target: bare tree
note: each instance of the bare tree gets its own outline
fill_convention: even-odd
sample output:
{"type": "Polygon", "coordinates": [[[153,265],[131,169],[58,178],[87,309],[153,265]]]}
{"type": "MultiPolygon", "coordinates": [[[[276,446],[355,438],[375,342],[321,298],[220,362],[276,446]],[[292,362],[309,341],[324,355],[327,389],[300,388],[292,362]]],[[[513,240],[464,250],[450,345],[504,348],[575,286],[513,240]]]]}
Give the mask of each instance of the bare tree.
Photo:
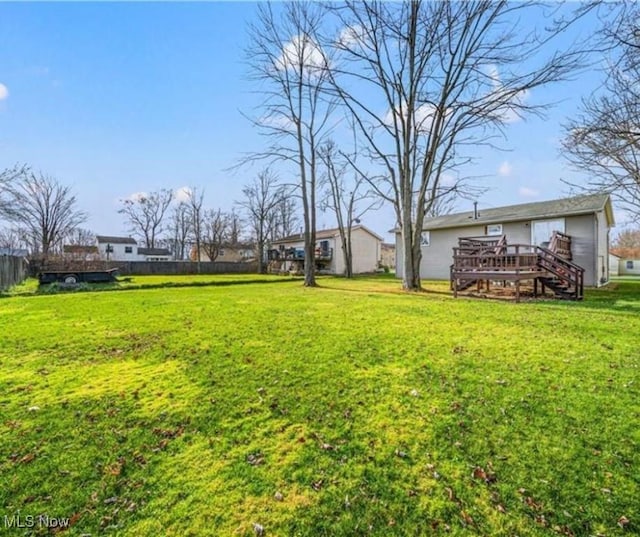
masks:
{"type": "Polygon", "coordinates": [[[236,212],[235,208],[231,208],[233,209],[228,213],[229,221],[229,243],[233,245],[237,245],[240,240],[240,235],[243,230],[243,221],[240,214],[236,212]]]}
{"type": "MultiPolygon", "coordinates": [[[[437,2],[409,1],[399,2],[347,1],[332,8],[342,30],[335,42],[340,62],[330,71],[334,91],[352,117],[363,143],[360,154],[381,166],[378,178],[368,178],[378,194],[393,205],[401,235],[403,287],[408,290],[420,290],[421,236],[424,218],[442,190],[442,175],[470,162],[466,147],[493,144],[493,138],[509,122],[530,113],[540,113],[544,107],[530,103],[528,96],[532,89],[566,78],[580,63],[581,55],[570,51],[554,51],[543,56],[552,37],[567,27],[570,21],[560,20],[553,28],[537,31],[527,29],[522,21],[536,16],[530,3],[499,1],[437,2]]],[[[452,192],[462,189],[459,183],[448,188],[452,192]]]]}
{"type": "Polygon", "coordinates": [[[608,23],[604,31],[605,44],[609,53],[608,76],[601,92],[590,98],[584,100],[580,114],[565,126],[566,134],[563,144],[563,153],[577,170],[586,172],[588,182],[570,185],[585,193],[610,192],[630,214],[633,220],[640,221],[640,87],[637,82],[640,78],[640,9],[636,4],[626,4],[614,24],[608,23]]]}
{"type": "Polygon", "coordinates": [[[192,232],[191,207],[187,202],[182,201],[173,208],[170,218],[169,225],[169,235],[168,240],[170,247],[174,254],[174,259],[184,261],[189,238],[192,232]]]}
{"type": "Polygon", "coordinates": [[[203,233],[201,246],[204,252],[212,262],[216,260],[220,253],[220,251],[229,240],[231,229],[231,220],[228,214],[219,209],[217,210],[208,210],[204,212],[203,219],[203,233]]]}
{"type": "Polygon", "coordinates": [[[138,194],[129,199],[122,200],[123,207],[118,212],[124,215],[130,227],[131,232],[143,240],[146,248],[156,248],[156,242],[160,237],[163,230],[164,219],[168,209],[172,202],[174,195],[172,191],[167,189],[163,189],[148,194],[144,193],[138,194]]]}
{"type": "Polygon", "coordinates": [[[15,184],[15,182],[29,172],[29,168],[25,165],[19,165],[17,164],[11,168],[8,168],[0,172],[0,218],[4,216],[6,218],[6,212],[10,205],[11,201],[9,194],[9,187],[15,184]]]}
{"type": "Polygon", "coordinates": [[[22,168],[17,174],[12,175],[12,179],[5,188],[7,202],[3,209],[3,213],[6,219],[15,224],[23,233],[22,240],[29,243],[33,254],[46,258],[52,253],[56,247],[60,247],[64,237],[87,219],[87,214],[77,208],[77,200],[70,187],[60,184],[55,178],[40,173],[36,174],[27,168],[22,168]]]}
{"type": "Polygon", "coordinates": [[[96,244],[96,236],[94,232],[88,229],[81,228],[74,229],[64,237],[64,242],[70,245],[87,246],[96,244]]]}
{"type": "Polygon", "coordinates": [[[640,229],[627,229],[620,232],[611,245],[611,251],[618,256],[625,258],[633,258],[640,254],[640,229]]]}
{"type": "Polygon", "coordinates": [[[204,191],[199,192],[195,186],[189,189],[187,201],[190,229],[193,244],[195,248],[195,259],[198,264],[197,272],[200,273],[200,269],[202,246],[204,219],[204,211],[203,207],[204,191]]]}
{"type": "Polygon", "coordinates": [[[352,230],[355,224],[359,223],[362,217],[371,210],[380,208],[382,201],[371,188],[369,184],[362,175],[353,170],[349,163],[357,161],[355,154],[348,158],[337,149],[336,143],[329,139],[321,148],[320,157],[326,168],[323,182],[327,187],[325,203],[335,216],[339,233],[345,267],[344,277],[351,278],[353,274],[352,230]]]}
{"type": "Polygon", "coordinates": [[[0,249],[8,251],[10,255],[14,252],[28,248],[28,244],[24,241],[24,232],[17,228],[5,228],[0,230],[0,249]]]}
{"type": "Polygon", "coordinates": [[[318,180],[318,148],[329,128],[329,119],[335,106],[323,91],[328,79],[329,60],[319,43],[318,32],[323,20],[323,8],[318,4],[303,2],[292,2],[278,6],[278,16],[273,12],[271,4],[259,4],[258,22],[250,27],[251,44],[248,51],[252,79],[261,84],[260,93],[263,99],[259,118],[251,120],[269,141],[268,147],[263,151],[252,155],[246,161],[265,160],[272,162],[279,161],[292,166],[292,170],[297,178],[298,193],[302,203],[304,228],[305,286],[315,286],[316,199],[318,180]]]}
{"type": "Polygon", "coordinates": [[[286,188],[283,188],[281,199],[278,202],[273,217],[274,221],[271,226],[270,240],[273,241],[292,235],[300,225],[300,221],[297,214],[297,206],[295,198],[288,192],[286,188]]]}
{"type": "Polygon", "coordinates": [[[279,178],[268,168],[259,173],[252,183],[243,188],[244,199],[237,203],[244,210],[255,241],[256,255],[258,262],[259,273],[266,273],[265,252],[268,241],[271,236],[277,223],[277,213],[279,206],[283,201],[283,187],[279,185],[279,178]]]}

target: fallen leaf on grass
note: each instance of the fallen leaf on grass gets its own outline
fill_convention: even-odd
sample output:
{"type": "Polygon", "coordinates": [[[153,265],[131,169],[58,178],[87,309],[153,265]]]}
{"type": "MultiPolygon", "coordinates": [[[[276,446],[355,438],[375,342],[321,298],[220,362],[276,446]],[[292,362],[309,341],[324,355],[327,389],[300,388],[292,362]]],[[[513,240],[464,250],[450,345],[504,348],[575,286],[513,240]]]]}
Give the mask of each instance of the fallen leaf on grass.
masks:
{"type": "Polygon", "coordinates": [[[476,467],[471,475],[475,479],[480,479],[484,480],[487,484],[491,484],[497,482],[497,478],[494,473],[485,471],[482,467],[476,467]]]}
{"type": "Polygon", "coordinates": [[[119,476],[120,475],[125,464],[125,459],[121,457],[121,458],[107,467],[105,472],[109,475],[115,476],[119,476]]]}
{"type": "Polygon", "coordinates": [[[618,525],[619,526],[624,529],[630,522],[630,520],[624,515],[619,518],[617,523],[618,525]]]}
{"type": "Polygon", "coordinates": [[[21,463],[28,463],[32,462],[35,458],[36,455],[34,453],[30,453],[25,455],[18,461],[21,463]]]}
{"type": "Polygon", "coordinates": [[[474,523],[475,523],[473,519],[467,512],[463,510],[460,514],[463,520],[466,525],[474,525],[474,523]]]}
{"type": "Polygon", "coordinates": [[[159,436],[172,439],[176,438],[180,436],[184,433],[184,428],[185,427],[181,426],[174,430],[168,429],[154,428],[153,433],[159,436]]]}
{"type": "Polygon", "coordinates": [[[543,506],[542,502],[535,502],[535,501],[531,496],[527,496],[524,501],[527,506],[536,511],[540,511],[541,510],[543,506]]]}
{"type": "Polygon", "coordinates": [[[246,459],[249,464],[253,466],[257,466],[263,464],[264,462],[264,455],[260,453],[257,453],[253,454],[249,454],[246,459]]]}
{"type": "Polygon", "coordinates": [[[325,480],[321,479],[320,480],[313,482],[311,486],[316,491],[322,490],[321,489],[325,480]]]}

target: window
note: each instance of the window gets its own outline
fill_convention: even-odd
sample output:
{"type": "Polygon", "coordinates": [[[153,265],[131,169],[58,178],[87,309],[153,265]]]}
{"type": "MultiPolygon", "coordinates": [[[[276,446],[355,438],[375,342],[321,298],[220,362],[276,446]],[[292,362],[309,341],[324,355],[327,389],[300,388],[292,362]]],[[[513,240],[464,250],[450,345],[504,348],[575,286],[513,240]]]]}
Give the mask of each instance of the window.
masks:
{"type": "Polygon", "coordinates": [[[125,253],[133,253],[133,247],[131,246],[125,246],[125,253]]]}
{"type": "Polygon", "coordinates": [[[220,249],[219,252],[219,256],[225,256],[225,251],[224,249],[220,249]]]}
{"type": "Polygon", "coordinates": [[[534,221],[533,220],[531,228],[532,238],[532,244],[539,246],[547,246],[550,240],[554,231],[565,232],[565,220],[563,219],[557,219],[534,221]]]}
{"type": "Polygon", "coordinates": [[[503,234],[503,228],[502,224],[491,224],[486,226],[486,235],[489,236],[498,236],[503,234]]]}
{"type": "Polygon", "coordinates": [[[634,261],[632,260],[627,260],[626,263],[626,268],[629,269],[633,269],[634,267],[634,261]]]}
{"type": "Polygon", "coordinates": [[[423,231],[421,235],[421,246],[429,246],[430,244],[430,231],[423,231]]]}

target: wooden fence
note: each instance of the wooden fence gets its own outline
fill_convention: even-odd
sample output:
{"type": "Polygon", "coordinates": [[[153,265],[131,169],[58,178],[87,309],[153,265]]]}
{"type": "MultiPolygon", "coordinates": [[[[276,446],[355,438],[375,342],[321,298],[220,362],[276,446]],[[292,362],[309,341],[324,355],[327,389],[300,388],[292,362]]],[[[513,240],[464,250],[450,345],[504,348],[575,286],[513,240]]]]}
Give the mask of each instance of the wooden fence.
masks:
{"type": "Polygon", "coordinates": [[[0,291],[6,290],[10,287],[19,283],[25,279],[27,275],[27,261],[22,257],[1,255],[0,258],[0,291]]]}
{"type": "Polygon", "coordinates": [[[206,262],[174,261],[92,261],[66,260],[46,261],[32,260],[30,264],[30,275],[35,277],[40,271],[66,271],[71,272],[117,269],[120,276],[144,275],[176,275],[242,273],[258,273],[257,263],[229,262],[206,262]]]}

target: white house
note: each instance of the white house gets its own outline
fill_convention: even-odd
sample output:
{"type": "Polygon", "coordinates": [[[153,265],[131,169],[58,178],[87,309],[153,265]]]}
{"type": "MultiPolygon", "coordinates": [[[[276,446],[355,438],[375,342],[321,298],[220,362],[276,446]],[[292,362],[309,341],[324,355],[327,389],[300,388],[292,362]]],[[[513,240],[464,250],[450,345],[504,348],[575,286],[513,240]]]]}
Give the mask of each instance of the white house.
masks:
{"type": "Polygon", "coordinates": [[[164,248],[144,248],[138,246],[136,240],[130,237],[104,236],[96,236],[99,259],[114,261],[163,261],[170,260],[172,256],[171,252],[164,248]]]}
{"type": "MultiPolygon", "coordinates": [[[[351,228],[352,262],[353,274],[373,272],[377,270],[381,258],[382,238],[369,229],[362,225],[357,225],[351,228]]],[[[316,235],[316,248],[315,252],[316,268],[319,273],[342,274],[346,271],[340,236],[339,229],[317,230],[316,235]]],[[[272,243],[272,248],[269,252],[269,259],[272,270],[278,271],[301,270],[304,266],[304,234],[296,234],[281,239],[272,243]]]]}
{"type": "Polygon", "coordinates": [[[617,248],[612,252],[610,252],[610,259],[617,263],[617,271],[616,275],[625,276],[640,276],[640,249],[628,248],[617,248]]]}
{"type": "Polygon", "coordinates": [[[98,249],[98,253],[101,259],[116,261],[139,261],[136,240],[130,237],[104,236],[97,235],[96,240],[98,249]]]}

